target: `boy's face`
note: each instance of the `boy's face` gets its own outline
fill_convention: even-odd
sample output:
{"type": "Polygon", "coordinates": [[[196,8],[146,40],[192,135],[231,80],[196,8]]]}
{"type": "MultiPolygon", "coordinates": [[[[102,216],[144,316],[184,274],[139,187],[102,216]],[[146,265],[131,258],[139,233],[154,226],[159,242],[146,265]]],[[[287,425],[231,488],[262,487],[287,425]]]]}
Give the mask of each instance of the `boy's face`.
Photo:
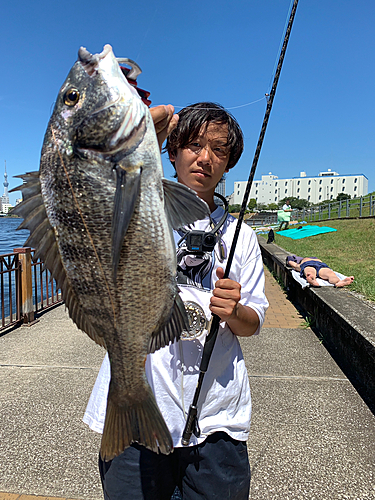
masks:
{"type": "Polygon", "coordinates": [[[178,149],[176,155],[170,155],[170,158],[174,163],[178,179],[178,181],[197,192],[198,196],[206,201],[212,210],[216,207],[213,201],[213,197],[216,185],[227,170],[230,150],[227,145],[228,129],[226,124],[209,123],[207,127],[202,127],[198,137],[183,149],[178,149]]]}

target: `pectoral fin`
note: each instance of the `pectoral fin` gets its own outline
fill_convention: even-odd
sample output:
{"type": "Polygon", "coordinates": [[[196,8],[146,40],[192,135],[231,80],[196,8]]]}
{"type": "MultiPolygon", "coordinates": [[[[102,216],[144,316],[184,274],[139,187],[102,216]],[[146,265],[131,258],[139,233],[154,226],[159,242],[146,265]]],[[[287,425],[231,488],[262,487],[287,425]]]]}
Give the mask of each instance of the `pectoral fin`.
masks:
{"type": "Polygon", "coordinates": [[[165,202],[165,210],[168,216],[173,229],[178,229],[186,225],[192,224],[197,220],[203,219],[211,214],[208,205],[201,199],[197,195],[194,191],[182,184],[165,179],[163,179],[163,183],[165,202]]]}
{"type": "Polygon", "coordinates": [[[182,331],[189,329],[189,321],[184,304],[178,292],[175,297],[174,305],[167,321],[162,328],[154,332],[153,333],[149,341],[148,352],[151,353],[167,345],[171,342],[174,342],[175,339],[179,340],[182,331]]]}
{"type": "Polygon", "coordinates": [[[136,168],[132,170],[125,170],[119,166],[116,167],[117,183],[115,197],[113,218],[112,219],[112,263],[114,278],[116,279],[118,265],[119,263],[123,241],[134,211],[135,204],[139,194],[141,175],[141,168],[136,168]]]}

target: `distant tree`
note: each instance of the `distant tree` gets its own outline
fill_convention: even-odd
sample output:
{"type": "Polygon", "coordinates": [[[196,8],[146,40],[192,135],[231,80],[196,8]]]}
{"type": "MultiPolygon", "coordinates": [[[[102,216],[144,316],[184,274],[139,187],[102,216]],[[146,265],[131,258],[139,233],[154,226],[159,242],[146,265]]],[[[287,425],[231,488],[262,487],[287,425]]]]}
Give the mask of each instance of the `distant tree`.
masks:
{"type": "Polygon", "coordinates": [[[257,209],[260,211],[264,211],[267,210],[267,205],[263,203],[258,203],[257,205],[257,209]]]}
{"type": "Polygon", "coordinates": [[[249,211],[253,211],[255,208],[257,204],[256,199],[252,198],[251,198],[248,203],[247,208],[248,206],[249,211]]]}
{"type": "Polygon", "coordinates": [[[295,197],[285,197],[284,199],[280,200],[279,201],[279,207],[283,206],[287,200],[289,200],[292,208],[299,209],[306,208],[310,206],[311,204],[308,200],[304,199],[299,199],[295,197]]]}
{"type": "Polygon", "coordinates": [[[241,208],[241,205],[237,204],[233,205],[229,205],[229,213],[236,213],[240,212],[241,208]]]}
{"type": "Polygon", "coordinates": [[[342,192],[340,193],[339,193],[336,199],[338,201],[342,200],[351,199],[351,195],[349,194],[347,194],[342,192]]]}
{"type": "Polygon", "coordinates": [[[271,210],[276,210],[278,209],[278,205],[275,203],[271,203],[268,205],[268,209],[271,210]]]}

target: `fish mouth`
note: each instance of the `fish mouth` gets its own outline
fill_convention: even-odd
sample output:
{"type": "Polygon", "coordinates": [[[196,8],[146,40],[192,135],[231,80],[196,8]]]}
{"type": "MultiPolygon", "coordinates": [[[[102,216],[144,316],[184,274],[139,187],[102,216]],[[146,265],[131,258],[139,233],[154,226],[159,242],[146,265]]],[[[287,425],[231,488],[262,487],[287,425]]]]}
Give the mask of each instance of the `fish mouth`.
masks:
{"type": "Polygon", "coordinates": [[[103,47],[103,51],[99,54],[92,54],[84,47],[80,47],[78,54],[78,58],[88,75],[91,76],[95,73],[101,60],[103,60],[106,56],[112,52],[112,47],[108,43],[103,47]]]}
{"type": "Polygon", "coordinates": [[[91,150],[106,155],[116,155],[121,153],[122,156],[129,154],[141,143],[146,131],[146,116],[145,107],[136,91],[128,82],[122,72],[114,55],[111,45],[106,44],[100,54],[91,54],[85,47],[81,47],[78,52],[78,59],[86,73],[91,77],[99,73],[109,92],[109,100],[90,114],[80,125],[82,132],[90,123],[95,124],[95,120],[102,120],[107,124],[107,128],[111,128],[110,121],[115,115],[116,119],[112,124],[112,133],[108,134],[107,140],[99,145],[81,142],[79,150],[91,150]],[[104,119],[108,114],[108,120],[104,119]]]}

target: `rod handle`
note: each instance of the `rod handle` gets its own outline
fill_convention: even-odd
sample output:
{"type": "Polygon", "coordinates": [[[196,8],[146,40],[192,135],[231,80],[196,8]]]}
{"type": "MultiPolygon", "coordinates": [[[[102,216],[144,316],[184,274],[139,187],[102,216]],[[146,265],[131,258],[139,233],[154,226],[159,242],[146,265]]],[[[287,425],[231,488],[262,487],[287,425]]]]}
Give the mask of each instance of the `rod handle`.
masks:
{"type": "Polygon", "coordinates": [[[185,427],[182,437],[181,442],[183,446],[188,446],[190,441],[194,426],[197,415],[197,407],[192,405],[190,405],[188,416],[185,427]]]}

